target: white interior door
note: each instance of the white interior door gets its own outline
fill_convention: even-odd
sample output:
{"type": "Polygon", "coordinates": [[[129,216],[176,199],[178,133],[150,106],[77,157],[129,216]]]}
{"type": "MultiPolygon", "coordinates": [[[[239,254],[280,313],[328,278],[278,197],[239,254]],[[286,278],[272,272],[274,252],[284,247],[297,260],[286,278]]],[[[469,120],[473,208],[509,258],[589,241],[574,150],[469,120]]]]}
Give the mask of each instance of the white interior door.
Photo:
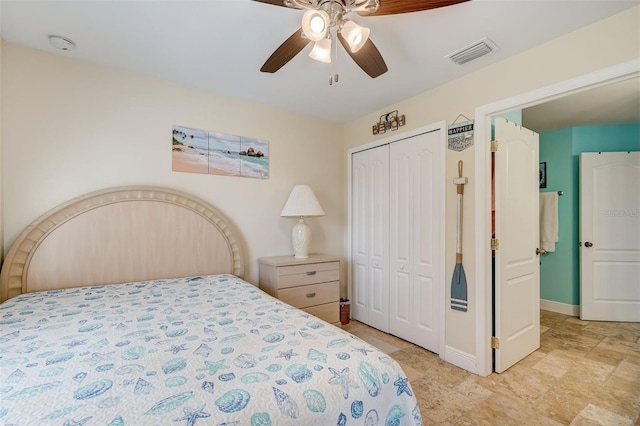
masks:
{"type": "Polygon", "coordinates": [[[580,160],[580,189],[581,291],[581,319],[588,320],[640,322],[640,152],[628,152],[597,153],[581,153],[580,160]]]}
{"type": "Polygon", "coordinates": [[[352,281],[354,285],[351,308],[353,318],[385,332],[389,332],[389,288],[388,284],[389,246],[389,215],[388,211],[389,193],[389,145],[379,147],[352,154],[352,281]]]}
{"type": "Polygon", "coordinates": [[[494,314],[495,334],[500,346],[495,351],[495,372],[502,372],[537,349],[540,344],[539,300],[540,288],[539,257],[536,251],[539,245],[539,138],[537,133],[510,122],[502,118],[495,118],[495,133],[499,146],[495,156],[496,237],[500,244],[495,256],[495,310],[494,314]]]}
{"type": "Polygon", "coordinates": [[[440,317],[443,300],[442,242],[444,222],[441,212],[444,199],[442,186],[444,158],[441,130],[415,136],[390,145],[390,293],[390,332],[395,335],[439,354],[440,317]]]}

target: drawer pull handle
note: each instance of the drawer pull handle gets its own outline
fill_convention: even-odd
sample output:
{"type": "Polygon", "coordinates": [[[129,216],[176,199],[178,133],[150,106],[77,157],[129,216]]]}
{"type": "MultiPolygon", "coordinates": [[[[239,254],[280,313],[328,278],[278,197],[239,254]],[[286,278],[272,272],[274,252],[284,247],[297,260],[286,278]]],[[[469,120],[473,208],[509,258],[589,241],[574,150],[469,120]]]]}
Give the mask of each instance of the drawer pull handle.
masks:
{"type": "Polygon", "coordinates": [[[316,296],[316,293],[314,292],[312,293],[307,293],[306,296],[308,298],[312,298],[316,296]]]}
{"type": "Polygon", "coordinates": [[[316,274],[316,271],[310,271],[306,272],[306,275],[311,276],[316,274]]]}

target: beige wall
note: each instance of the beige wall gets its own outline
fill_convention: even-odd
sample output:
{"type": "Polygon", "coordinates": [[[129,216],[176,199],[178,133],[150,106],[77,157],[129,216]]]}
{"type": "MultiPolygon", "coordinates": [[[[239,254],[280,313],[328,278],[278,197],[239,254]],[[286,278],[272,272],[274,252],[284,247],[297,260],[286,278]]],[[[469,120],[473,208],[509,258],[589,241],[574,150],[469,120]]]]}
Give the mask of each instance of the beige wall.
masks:
{"type": "MultiPolygon", "coordinates": [[[[414,129],[442,120],[450,124],[461,114],[473,119],[477,107],[579,76],[597,70],[638,58],[640,54],[640,5],[617,15],[554,40],[548,43],[444,85],[371,113],[345,125],[345,150],[391,136],[389,133],[377,137],[372,135],[371,127],[383,113],[394,110],[406,116],[407,124],[399,132],[414,129]]],[[[474,302],[475,282],[475,208],[473,196],[475,189],[474,147],[461,152],[447,151],[447,184],[457,175],[457,164],[460,159],[464,161],[464,175],[470,178],[469,184],[465,186],[463,237],[464,267],[469,286],[469,310],[466,314],[446,308],[446,329],[445,344],[471,356],[475,356],[475,320],[477,307],[474,302]]],[[[455,220],[448,220],[446,224],[446,253],[447,301],[450,293],[449,283],[455,263],[455,220]]],[[[447,187],[446,218],[456,218],[456,186],[450,183],[447,187]]]]}
{"type": "Polygon", "coordinates": [[[294,184],[310,184],[325,210],[327,216],[307,220],[313,231],[313,251],[342,255],[345,220],[343,193],[344,173],[342,126],[267,106],[205,92],[147,77],[11,44],[5,42],[3,54],[3,162],[5,250],[31,221],[59,203],[87,192],[113,186],[139,184],[165,186],[190,192],[218,207],[240,230],[245,242],[248,280],[257,284],[259,256],[292,254],[290,234],[296,219],[280,218],[279,214],[294,184]],[[270,178],[266,180],[171,172],[171,132],[173,124],[269,140],[270,144],[270,178]]]}

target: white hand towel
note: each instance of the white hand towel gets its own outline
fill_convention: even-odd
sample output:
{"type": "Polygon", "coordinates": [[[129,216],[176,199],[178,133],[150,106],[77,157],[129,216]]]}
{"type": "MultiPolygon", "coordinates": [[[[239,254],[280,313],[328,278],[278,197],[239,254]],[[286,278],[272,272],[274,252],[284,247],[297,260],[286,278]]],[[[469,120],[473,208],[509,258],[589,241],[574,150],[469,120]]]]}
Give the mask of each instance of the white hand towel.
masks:
{"type": "Polygon", "coordinates": [[[540,193],[539,204],[540,214],[539,212],[540,228],[540,248],[548,252],[555,252],[555,245],[558,240],[559,225],[558,224],[558,193],[554,191],[555,192],[546,192],[540,193]]]}

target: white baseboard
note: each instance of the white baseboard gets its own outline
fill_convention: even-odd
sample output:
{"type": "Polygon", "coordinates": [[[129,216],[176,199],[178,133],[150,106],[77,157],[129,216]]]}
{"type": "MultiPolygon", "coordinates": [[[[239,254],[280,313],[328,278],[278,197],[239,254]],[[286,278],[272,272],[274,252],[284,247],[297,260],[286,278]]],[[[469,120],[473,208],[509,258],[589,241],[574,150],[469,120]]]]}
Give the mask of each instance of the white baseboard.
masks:
{"type": "Polygon", "coordinates": [[[540,299],[540,309],[572,316],[579,317],[580,313],[580,305],[571,305],[563,303],[548,300],[540,299]]]}
{"type": "Polygon", "coordinates": [[[475,356],[451,347],[446,345],[442,359],[448,362],[466,370],[474,374],[478,374],[475,356]]]}

